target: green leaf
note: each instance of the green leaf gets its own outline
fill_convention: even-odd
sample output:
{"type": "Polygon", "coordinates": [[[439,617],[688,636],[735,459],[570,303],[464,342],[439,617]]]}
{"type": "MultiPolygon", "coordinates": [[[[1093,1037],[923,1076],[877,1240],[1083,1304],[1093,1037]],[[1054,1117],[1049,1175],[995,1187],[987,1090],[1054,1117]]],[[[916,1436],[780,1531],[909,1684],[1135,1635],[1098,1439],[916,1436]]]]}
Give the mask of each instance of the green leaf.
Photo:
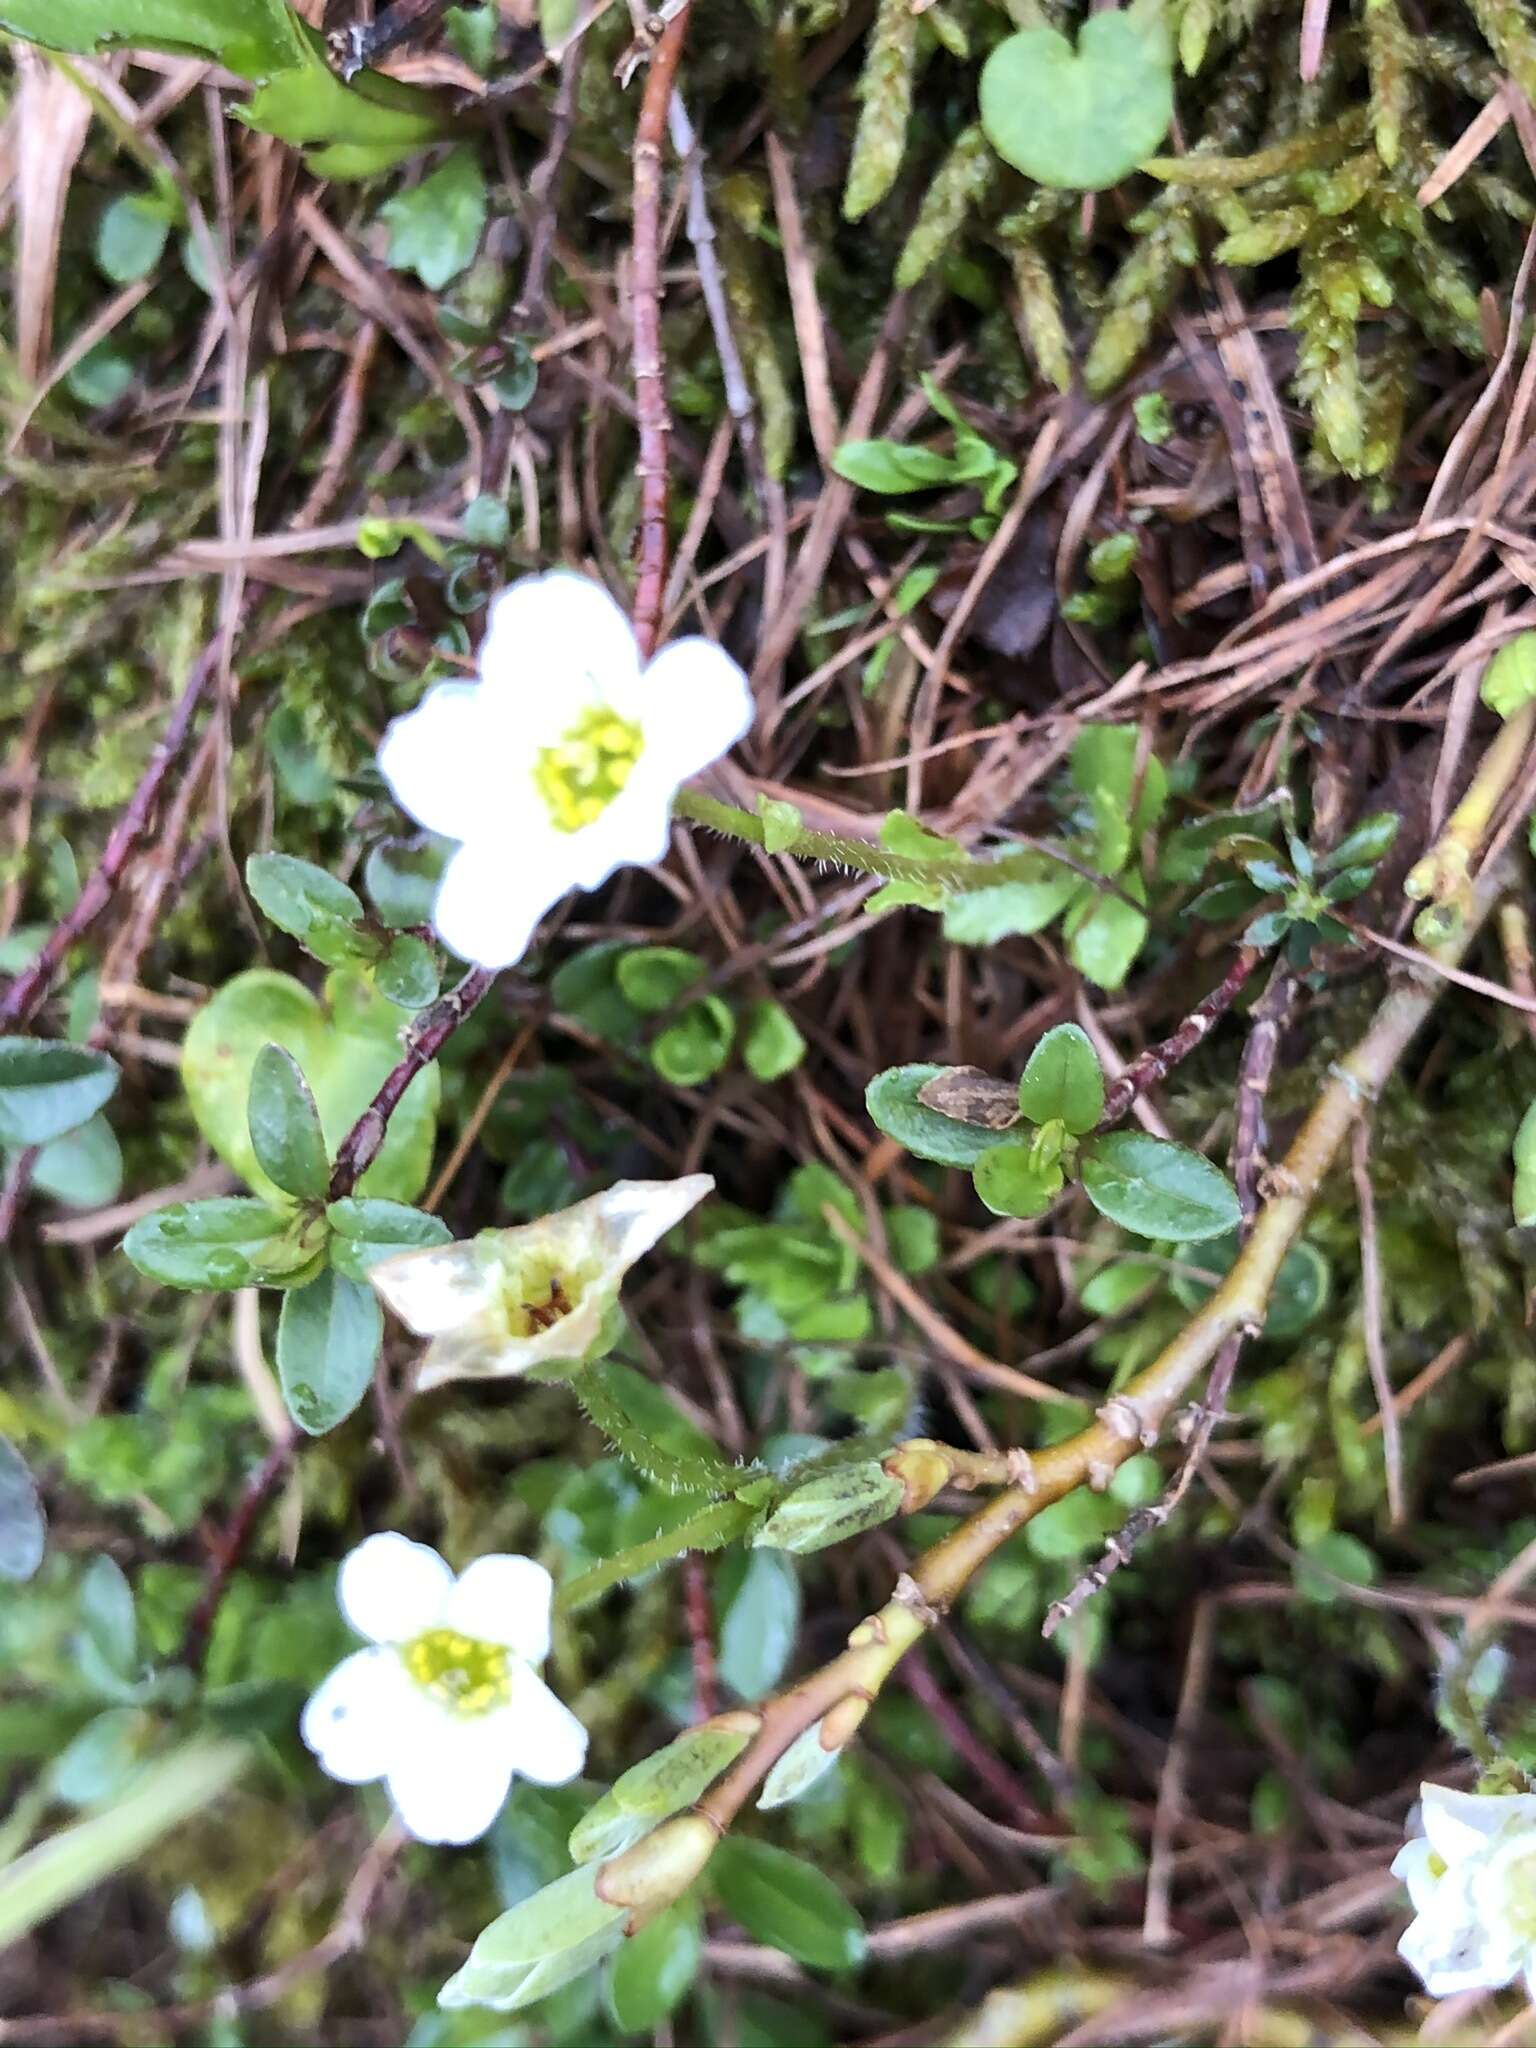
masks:
{"type": "Polygon", "coordinates": [[[550,981],[550,997],[556,1010],[571,1016],[601,1038],[623,1043],[631,1042],[639,1028],[642,1014],[623,992],[618,980],[618,967],[634,950],[621,941],[600,941],[579,951],[557,969],[550,981]]]}
{"type": "Polygon", "coordinates": [[[978,1196],[994,1214],[1024,1218],[1038,1216],[1048,1209],[1064,1184],[1060,1164],[1040,1161],[1029,1143],[1012,1142],[985,1153],[974,1163],[973,1178],[978,1196]]]}
{"type": "Polygon", "coordinates": [[[249,1750],[237,1743],[196,1741],[182,1746],[140,1773],[110,1807],[48,1837],[11,1863],[0,1875],[0,1945],[10,1945],[42,1921],[140,1857],[159,1840],[193,1818],[202,1818],[247,1765],[249,1750]]]}
{"type": "Polygon", "coordinates": [[[838,1763],[841,1750],[827,1748],[822,1741],[823,1721],[817,1720],[801,1732],[773,1765],[766,1776],[757,1804],[759,1810],[771,1810],[793,1803],[823,1779],[838,1763]]]}
{"type": "Polygon", "coordinates": [[[139,1675],[138,1630],[133,1592],[123,1571],[109,1555],[102,1553],[93,1559],[82,1577],[80,1588],[80,1615],[84,1635],[106,1669],[114,1676],[128,1681],[139,1675]]]}
{"type": "Polygon", "coordinates": [[[1104,990],[1119,989],[1146,939],[1149,927],[1147,918],[1137,905],[1145,900],[1145,886],[1141,876],[1133,872],[1121,877],[1122,896],[1085,889],[1066,918],[1063,928],[1073,966],[1104,990]],[[1125,895],[1136,900],[1127,903],[1125,895]]]}
{"type": "MultiPolygon", "coordinates": [[[[1265,1312],[1263,1335],[1273,1341],[1287,1341],[1299,1335],[1320,1314],[1328,1299],[1332,1275],[1327,1260],[1314,1244],[1301,1240],[1287,1251],[1271,1289],[1265,1312]]],[[[1191,1262],[1221,1277],[1229,1271],[1239,1253],[1236,1233],[1205,1242],[1191,1262]]],[[[1186,1308],[1200,1308],[1213,1291],[1212,1283],[1196,1279],[1192,1273],[1182,1272],[1169,1276],[1171,1292],[1186,1308]]]]}
{"type": "Polygon", "coordinates": [[[584,1814],[571,1833],[568,1852],[577,1864],[606,1859],[619,1854],[669,1816],[693,1804],[744,1750],[750,1738],[746,1731],[704,1724],[687,1731],[622,1774],[609,1791],[584,1814]]]}
{"type": "Polygon", "coordinates": [[[782,1551],[755,1550],[730,1560],[726,1580],[736,1577],[735,1587],[720,1609],[719,1665],[722,1681],[743,1700],[756,1701],[769,1693],[781,1678],[794,1648],[800,1622],[801,1600],[798,1577],[782,1551]]]}
{"type": "Polygon", "coordinates": [[[216,60],[243,77],[257,77],[295,61],[293,18],[282,0],[253,0],[237,6],[232,0],[0,0],[0,28],[48,48],[85,54],[107,47],[152,48],[199,55],[216,60]]]}
{"type": "Polygon", "coordinates": [[[440,166],[416,186],[395,196],[382,207],[380,216],[390,231],[388,263],[397,270],[413,271],[429,291],[440,291],[472,263],[484,229],[487,210],[487,186],[476,150],[464,144],[452,150],[440,166]]]}
{"type": "Polygon", "coordinates": [[[1104,1078],[1097,1054],[1085,1032],[1076,1024],[1064,1023],[1047,1031],[1035,1045],[1019,1083],[1019,1104],[1026,1118],[1038,1125],[1058,1118],[1072,1136],[1090,1132],[1104,1111],[1104,1078]]]}
{"type": "Polygon", "coordinates": [[[252,855],[246,862],[245,877],[252,896],[269,920],[294,937],[324,963],[335,966],[376,956],[378,945],[358,928],[365,911],[362,902],[351,889],[320,867],[285,854],[252,855]]]}
{"type": "Polygon", "coordinates": [[[0,1579],[18,1584],[32,1578],[41,1563],[45,1550],[46,1522],[37,1487],[24,1460],[7,1439],[0,1436],[0,1579]]]}
{"type": "Polygon", "coordinates": [[[759,793],[757,800],[757,813],[763,827],[763,849],[770,854],[782,852],[792,845],[804,828],[803,816],[798,807],[791,802],[769,798],[759,793]]]}
{"type": "Polygon", "coordinates": [[[948,898],[943,906],[943,935],[955,944],[990,945],[1010,936],[1029,936],[1045,928],[1066,906],[1080,886],[1080,878],[1069,866],[1041,858],[1038,877],[1007,881],[948,898]]]}
{"type": "Polygon", "coordinates": [[[616,2026],[624,2033],[650,2034],[674,2012],[695,1982],[703,1950],[698,1901],[685,1895],[630,1937],[614,1957],[608,1983],[608,2005],[616,2026]]]}
{"type": "Polygon", "coordinates": [[[813,1864],[761,1841],[732,1835],[723,1839],[712,1860],[711,1872],[722,1906],[750,1936],[812,1968],[836,1972],[857,1968],[866,1953],[867,1939],[861,1918],[832,1880],[813,1864]]]}
{"type": "Polygon", "coordinates": [[[917,1101],[920,1088],[950,1069],[935,1063],[917,1063],[884,1070],[873,1078],[866,1089],[865,1106],[874,1125],[918,1157],[952,1167],[972,1167],[985,1151],[1010,1142],[1007,1130],[990,1130],[946,1116],[917,1101]]]}
{"type": "MultiPolygon", "coordinates": [[[[1400,814],[1391,810],[1371,814],[1342,839],[1323,859],[1321,865],[1324,872],[1348,868],[1364,863],[1375,865],[1389,852],[1394,843],[1401,825],[1400,814]]],[[[1536,644],[1536,634],[1527,636],[1536,644]]]]}
{"type": "Polygon", "coordinates": [[[424,940],[407,933],[401,933],[393,939],[387,952],[374,971],[375,986],[386,999],[407,1010],[419,1011],[434,1001],[439,991],[440,977],[432,949],[424,940]]]}
{"type": "Polygon", "coordinates": [[[281,1388],[291,1417],[307,1434],[319,1436],[338,1426],[357,1407],[370,1385],[382,1335],[382,1310],[372,1288],[330,1268],[285,1295],[278,1325],[276,1356],[281,1388]]]}
{"type": "Polygon", "coordinates": [[[33,1187],[74,1208],[93,1209],[116,1201],[122,1189],[123,1161],[117,1136],[105,1116],[99,1113],[80,1126],[43,1146],[36,1154],[31,1175],[33,1187]]]}
{"type": "Polygon", "coordinates": [[[650,1060],[658,1075],[676,1087],[696,1087],[713,1077],[727,1062],[735,1032],[735,1019],[727,1003],[712,994],[689,1004],[678,1019],[657,1035],[650,1048],[650,1060]]]}
{"type": "Polygon", "coordinates": [[[1285,869],[1272,860],[1255,859],[1244,863],[1244,872],[1251,883],[1262,892],[1288,894],[1294,886],[1294,877],[1285,869]]]}
{"type": "Polygon", "coordinates": [[[381,1199],[348,1197],[329,1204],[325,1214],[334,1234],[330,1249],[330,1263],[335,1270],[356,1281],[366,1281],[370,1268],[381,1260],[407,1251],[450,1242],[451,1232],[440,1218],[401,1203],[381,1199]]]}
{"type": "Polygon", "coordinates": [[[290,52],[285,68],[267,75],[237,115],[251,126],[311,150],[310,168],[323,177],[356,178],[380,171],[445,134],[450,120],[446,105],[430,93],[369,70],[347,84],[330,68],[323,39],[293,14],[290,52]]]}
{"type": "Polygon", "coordinates": [[[1481,701],[1505,720],[1519,709],[1536,698],[1536,633],[1527,631],[1517,634],[1494,654],[1485,670],[1480,689],[1481,701]]]}
{"type": "Polygon", "coordinates": [[[936,1217],[928,1210],[912,1205],[898,1205],[884,1212],[884,1226],[893,1261],[904,1274],[915,1275],[928,1271],[938,1260],[940,1249],[939,1227],[936,1217]]]}
{"type": "Polygon", "coordinates": [[[837,475],[861,488],[888,495],[897,495],[945,484],[955,479],[954,459],[925,448],[908,446],[888,440],[866,440],[843,443],[833,454],[832,467],[837,475]]]}
{"type": "Polygon", "coordinates": [[[381,841],[370,850],[364,865],[364,883],[379,919],[390,928],[429,924],[449,846],[447,842],[429,837],[420,842],[392,839],[381,841]]]}
{"type": "Polygon", "coordinates": [[[755,1078],[766,1083],[774,1082],[795,1069],[804,1058],[807,1048],[805,1039],[784,1006],[770,998],[752,1002],[745,1013],[741,1049],[743,1062],[755,1078]]]}
{"type": "MultiPolygon", "coordinates": [[[[274,1042],[295,1057],[315,1100],[328,1152],[332,1154],[399,1061],[410,1016],[358,978],[337,972],[326,979],[323,1003],[290,976],[256,968],[234,977],[193,1020],[183,1044],[182,1076],[199,1128],[217,1153],[259,1194],[275,1199],[279,1191],[257,1162],[247,1126],[246,1108],[254,1062],[263,1045],[274,1042]]],[[[390,1120],[379,1156],[362,1178],[357,1192],[408,1202],[421,1192],[429,1176],[440,1084],[435,1062],[413,1080],[390,1120]]]]}
{"type": "Polygon", "coordinates": [[[13,1147],[44,1145],[85,1123],[114,1094],[120,1070],[108,1055],[70,1044],[18,1036],[0,1038],[0,1144],[13,1147]]]}
{"type": "Polygon", "coordinates": [[[888,850],[905,857],[921,860],[943,859],[948,860],[965,858],[964,850],[958,841],[933,832],[910,814],[900,809],[892,809],[882,820],[879,831],[879,843],[888,850]]]}
{"type": "Polygon", "coordinates": [[[1112,1132],[1085,1145],[1080,1159],[1083,1188],[1099,1212],[1137,1235],[1186,1242],[1218,1236],[1237,1227],[1242,1217],[1235,1190],[1220,1170],[1194,1151],[1138,1132],[1112,1132]]]}
{"type": "MultiPolygon", "coordinates": [[[[1131,794],[1137,783],[1137,758],[1140,751],[1140,730],[1134,724],[1085,725],[1072,745],[1069,773],[1074,787],[1091,800],[1100,794],[1129,824],[1129,841],[1133,843],[1155,827],[1166,805],[1168,789],[1167,771],[1155,754],[1149,754],[1142,766],[1139,795],[1134,816],[1130,816],[1131,794]]],[[[1098,20],[1116,18],[1099,16],[1098,20]]]]}
{"type": "Polygon", "coordinates": [[[1028,28],[1000,42],[985,65],[979,84],[982,129],[1003,159],[1040,184],[1076,191],[1100,190],[1116,184],[1159,147],[1173,118],[1173,51],[1160,8],[1144,2],[1125,11],[1093,14],[1081,25],[1075,49],[1065,36],[1047,27],[1028,28]]]}
{"type": "Polygon", "coordinates": [[[278,1045],[268,1043],[258,1052],[252,1070],[247,1113],[251,1144],[260,1168],[281,1191],[298,1199],[315,1199],[324,1196],[329,1178],[329,1160],[314,1100],[296,1060],[278,1045]]]}
{"type": "Polygon", "coordinates": [[[629,949],[615,963],[615,980],[624,998],[638,1010],[648,1014],[658,1013],[670,1008],[706,974],[705,963],[698,955],[680,948],[658,946],[629,949]]]}
{"type": "Polygon", "coordinates": [[[1370,1587],[1380,1576],[1380,1564],[1373,1552],[1356,1538],[1344,1532],[1330,1530],[1311,1541],[1293,1562],[1293,1582],[1300,1597],[1321,1605],[1334,1604],[1347,1596],[1340,1585],[1370,1587]]]}
{"type": "Polygon", "coordinates": [[[194,1290],[218,1290],[288,1283],[313,1261],[314,1247],[299,1240],[294,1218],[251,1198],[229,1197],[168,1206],[138,1220],[123,1241],[123,1251],[138,1270],[161,1285],[194,1290]]]}
{"type": "Polygon", "coordinates": [[[110,202],[98,225],[95,246],[96,265],[109,280],[123,286],[150,275],[160,260],[170,231],[171,215],[165,203],[158,198],[136,194],[125,194],[110,202]]]}
{"type": "Polygon", "coordinates": [[[594,1869],[584,1865],[551,1883],[493,1921],[477,1939],[467,1960],[437,1995],[439,2005],[450,2010],[481,2006],[511,2012],[545,1997],[591,1969],[622,1943],[626,1911],[596,1898],[594,1869]]]}

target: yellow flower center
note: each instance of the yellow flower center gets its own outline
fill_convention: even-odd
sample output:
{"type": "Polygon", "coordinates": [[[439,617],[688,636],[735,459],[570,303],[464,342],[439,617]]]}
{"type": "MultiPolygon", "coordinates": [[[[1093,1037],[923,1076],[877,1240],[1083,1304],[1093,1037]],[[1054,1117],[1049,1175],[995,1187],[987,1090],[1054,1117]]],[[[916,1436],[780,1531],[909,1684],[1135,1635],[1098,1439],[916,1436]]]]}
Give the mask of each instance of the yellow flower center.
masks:
{"type": "Polygon", "coordinates": [[[584,711],[556,743],[538,751],[533,779],[557,829],[573,833],[594,822],[625,787],[643,750],[643,734],[638,723],[621,718],[605,706],[595,706],[584,711]]]}
{"type": "Polygon", "coordinates": [[[503,1645],[467,1636],[450,1628],[439,1628],[428,1630],[402,1646],[401,1656],[412,1679],[442,1704],[465,1716],[474,1716],[506,1703],[510,1696],[510,1653],[503,1645]]]}

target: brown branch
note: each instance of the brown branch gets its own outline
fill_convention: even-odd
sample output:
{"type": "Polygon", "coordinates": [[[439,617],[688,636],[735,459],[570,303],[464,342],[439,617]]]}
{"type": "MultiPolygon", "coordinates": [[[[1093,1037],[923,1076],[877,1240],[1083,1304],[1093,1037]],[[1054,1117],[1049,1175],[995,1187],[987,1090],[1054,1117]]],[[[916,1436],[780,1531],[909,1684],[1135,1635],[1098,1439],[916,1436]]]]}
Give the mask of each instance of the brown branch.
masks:
{"type": "Polygon", "coordinates": [[[1095,1131],[1108,1131],[1123,1119],[1139,1095],[1166,1079],[1170,1071],[1195,1051],[1239,994],[1262,955],[1253,947],[1241,948],[1223,981],[1187,1016],[1171,1036],[1140,1053],[1106,1091],[1104,1107],[1095,1131]]]}
{"type": "Polygon", "coordinates": [[[211,1547],[203,1589],[186,1625],[178,1660],[194,1670],[200,1667],[212,1626],[232,1576],[264,1507],[287,1472],[301,1435],[296,1428],[292,1428],[272,1446],[262,1463],[251,1476],[228,1523],[211,1547]]]}
{"type": "Polygon", "coordinates": [[[426,1068],[461,1022],[482,1000],[495,981],[494,971],[476,967],[420,1016],[402,1057],[337,1149],[327,1199],[334,1201],[350,1195],[381,1149],[390,1119],[413,1080],[426,1068]]]}
{"type": "Polygon", "coordinates": [[[32,962],[18,973],[0,1004],[0,1031],[11,1031],[28,1024],[45,999],[54,975],[67,953],[109,905],[128,862],[148,826],[168,772],[184,746],[208,686],[219,672],[223,641],[222,634],[205,647],[195,661],[175,709],[130,800],[113,829],[98,863],[87,878],[76,904],[55,927],[32,962]]]}
{"type": "Polygon", "coordinates": [[[640,494],[636,586],[632,619],[642,659],[648,659],[656,644],[664,605],[668,557],[668,460],[670,429],[661,341],[661,164],[670,100],[690,11],[685,3],[664,27],[650,59],[636,134],[633,157],[633,266],[632,289],[633,363],[639,448],[636,469],[640,494]]]}
{"type": "MultiPolygon", "coordinates": [[[[1119,1531],[1108,1539],[1103,1555],[1047,1613],[1041,1633],[1049,1636],[1106,1584],[1116,1571],[1130,1562],[1138,1545],[1174,1517],[1208,1451],[1215,1425],[1223,1418],[1246,1332],[1240,1329],[1228,1336],[1214,1361],[1202,1401],[1191,1411],[1184,1458],[1170,1486],[1158,1500],[1133,1512],[1119,1531]]],[[[1243,1217],[1242,1238],[1245,1243],[1257,1211],[1265,1129],[1263,1109],[1279,1039],[1295,994],[1295,978],[1283,963],[1278,964],[1253,1013],[1253,1024],[1240,1068],[1232,1165],[1243,1217]]]]}

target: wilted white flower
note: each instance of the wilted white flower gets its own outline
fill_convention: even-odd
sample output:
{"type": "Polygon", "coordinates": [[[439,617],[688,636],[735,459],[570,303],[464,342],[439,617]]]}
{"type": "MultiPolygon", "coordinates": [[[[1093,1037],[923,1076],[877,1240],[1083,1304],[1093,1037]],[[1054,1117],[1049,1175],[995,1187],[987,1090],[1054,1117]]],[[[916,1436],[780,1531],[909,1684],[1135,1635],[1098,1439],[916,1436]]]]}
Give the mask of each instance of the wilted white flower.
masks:
{"type": "Polygon", "coordinates": [[[379,766],[400,804],[427,829],[460,842],[443,875],[432,919],[445,944],[462,958],[493,969],[520,959],[545,911],[571,888],[596,889],[618,866],[657,862],[668,845],[672,800],[679,785],[719,757],[747,730],[753,709],[746,678],[716,643],[694,636],[667,645],[643,669],[630,621],[606,591],[585,576],[562,570],[520,579],[493,601],[476,683],[439,683],[413,712],[392,722],[379,749],[379,766]]]}
{"type": "Polygon", "coordinates": [[[472,1240],[416,1250],[385,1259],[371,1268],[368,1276],[388,1307],[417,1334],[431,1339],[416,1380],[421,1392],[456,1378],[503,1378],[521,1374],[535,1365],[582,1359],[595,1347],[627,1270],[714,1187],[713,1176],[697,1174],[670,1181],[619,1181],[607,1191],[527,1225],[483,1232],[472,1240]]]}
{"type": "Polygon", "coordinates": [[[1530,1994],[1536,1998],[1536,1794],[1474,1794],[1427,1782],[1421,1788],[1421,1835],[1409,1841],[1391,1865],[1408,1890],[1415,1914],[1398,1948],[1433,1997],[1482,1988],[1501,1988],[1523,1974],[1530,1994]]]}
{"type": "Polygon", "coordinates": [[[300,1731],[325,1772],[352,1785],[383,1779],[403,1826],[421,1841],[462,1844],[479,1838],[497,1817],[516,1774],[545,1785],[563,1784],[580,1773],[587,1751],[587,1731],[536,1673],[549,1654],[552,1585],[547,1569],[525,1556],[489,1555],[476,1560],[457,1578],[436,1551],[393,1532],[370,1536],[342,1561],[338,1601],[349,1624],[371,1644],[343,1659],[308,1700],[300,1731]]]}

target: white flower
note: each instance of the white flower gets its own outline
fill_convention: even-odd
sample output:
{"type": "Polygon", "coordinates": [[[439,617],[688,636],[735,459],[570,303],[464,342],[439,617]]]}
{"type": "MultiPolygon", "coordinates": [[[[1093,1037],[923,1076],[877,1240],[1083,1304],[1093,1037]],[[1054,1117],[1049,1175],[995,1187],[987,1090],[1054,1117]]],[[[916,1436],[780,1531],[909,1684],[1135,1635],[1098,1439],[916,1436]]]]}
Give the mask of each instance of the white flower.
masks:
{"type": "Polygon", "coordinates": [[[371,1644],[340,1663],[310,1697],[301,1720],[302,1737],[329,1776],[354,1785],[383,1778],[402,1824],[420,1841],[461,1844],[475,1840],[489,1828],[505,1801],[515,1773],[547,1786],[565,1783],[581,1771],[588,1747],[585,1728],[536,1674],[549,1653],[552,1582],[543,1565],[523,1556],[489,1555],[476,1560],[457,1579],[437,1552],[394,1532],[367,1538],[342,1561],[337,1595],[345,1619],[371,1644]]]}
{"type": "Polygon", "coordinates": [[[1467,1794],[1435,1783],[1421,1786],[1421,1835],[1407,1843],[1390,1867],[1407,1887],[1415,1914],[1398,1948],[1432,1996],[1507,1985],[1523,1972],[1530,1994],[1536,1998],[1536,1794],[1467,1794]]]}
{"type": "Polygon", "coordinates": [[[605,1192],[527,1225],[483,1232],[473,1239],[399,1254],[373,1265],[368,1276],[388,1307],[417,1334],[431,1339],[418,1373],[420,1392],[457,1378],[501,1378],[519,1375],[535,1365],[582,1359],[595,1347],[626,1271],[715,1186],[711,1175],[697,1174],[670,1181],[620,1181],[605,1192]]]}
{"type": "Polygon", "coordinates": [[[455,954],[487,968],[507,967],[523,955],[544,912],[570,889],[596,889],[618,866],[658,862],[668,846],[672,800],[679,785],[722,755],[748,729],[753,705],[743,672],[716,643],[686,638],[664,647],[643,670],[626,614],[595,581],[564,570],[521,579],[495,598],[481,654],[479,682],[438,684],[414,712],[391,723],[378,752],[379,766],[401,806],[429,830],[460,842],[443,875],[432,919],[442,940],[455,954]]]}

